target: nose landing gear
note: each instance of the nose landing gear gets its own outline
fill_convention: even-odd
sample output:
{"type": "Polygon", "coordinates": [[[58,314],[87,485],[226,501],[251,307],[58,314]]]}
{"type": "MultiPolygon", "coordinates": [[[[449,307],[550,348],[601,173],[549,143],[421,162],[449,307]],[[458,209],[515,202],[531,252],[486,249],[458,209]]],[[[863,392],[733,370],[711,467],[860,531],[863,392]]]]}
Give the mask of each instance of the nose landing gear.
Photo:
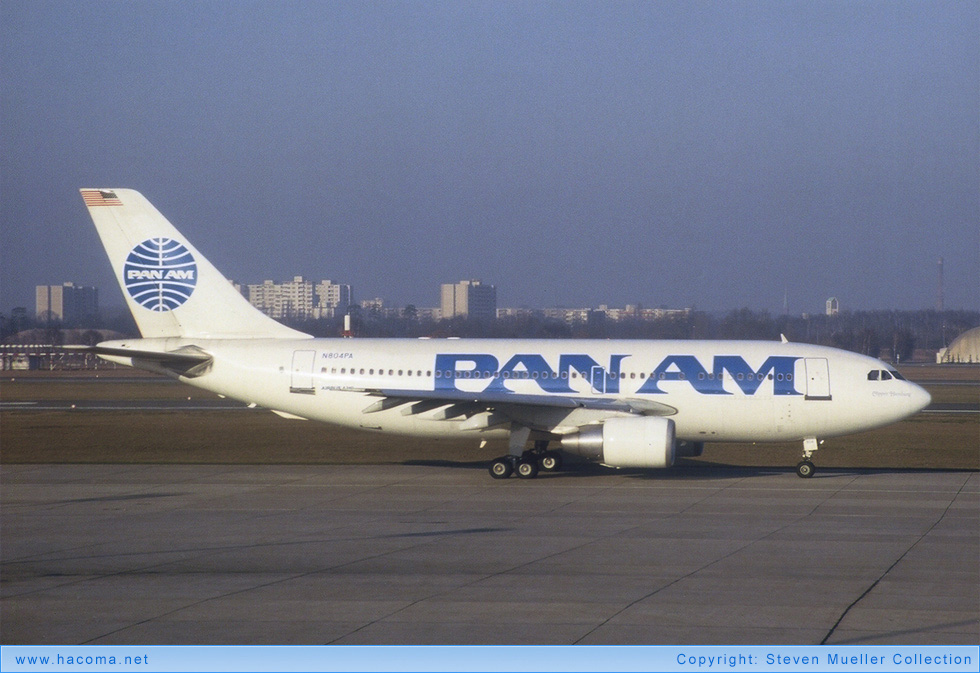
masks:
{"type": "Polygon", "coordinates": [[[813,463],[810,459],[813,453],[818,450],[819,446],[818,440],[814,437],[810,437],[804,439],[803,460],[797,464],[796,469],[797,475],[801,478],[810,478],[815,471],[815,467],[813,463]]]}

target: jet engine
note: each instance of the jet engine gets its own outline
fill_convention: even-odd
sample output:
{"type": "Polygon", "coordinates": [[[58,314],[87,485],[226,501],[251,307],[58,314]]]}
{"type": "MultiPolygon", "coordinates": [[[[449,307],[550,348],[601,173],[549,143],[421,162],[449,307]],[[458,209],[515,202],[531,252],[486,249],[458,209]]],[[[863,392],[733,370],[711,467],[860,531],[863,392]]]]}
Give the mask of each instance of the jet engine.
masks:
{"type": "Polygon", "coordinates": [[[675,457],[675,424],[671,419],[645,416],[639,417],[607,419],[602,425],[584,428],[578,433],[562,437],[561,448],[569,453],[613,467],[665,468],[673,464],[675,457]]]}

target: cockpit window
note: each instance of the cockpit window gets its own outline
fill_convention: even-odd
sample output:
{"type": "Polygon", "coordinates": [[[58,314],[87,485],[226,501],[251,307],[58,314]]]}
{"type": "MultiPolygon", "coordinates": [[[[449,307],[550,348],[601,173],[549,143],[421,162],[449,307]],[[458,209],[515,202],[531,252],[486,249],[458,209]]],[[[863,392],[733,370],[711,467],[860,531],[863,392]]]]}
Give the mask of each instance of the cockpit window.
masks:
{"type": "Polygon", "coordinates": [[[886,381],[894,379],[905,381],[905,377],[895,370],[873,370],[868,373],[867,379],[870,381],[886,381]]]}

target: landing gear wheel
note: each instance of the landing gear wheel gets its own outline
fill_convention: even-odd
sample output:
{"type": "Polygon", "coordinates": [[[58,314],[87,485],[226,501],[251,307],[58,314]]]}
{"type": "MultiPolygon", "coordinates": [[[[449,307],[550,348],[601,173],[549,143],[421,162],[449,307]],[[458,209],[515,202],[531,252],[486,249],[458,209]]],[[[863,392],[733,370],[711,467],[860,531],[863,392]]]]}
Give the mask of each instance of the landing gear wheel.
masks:
{"type": "Polygon", "coordinates": [[[553,451],[547,451],[540,457],[539,464],[540,469],[546,472],[556,472],[562,469],[562,458],[560,453],[553,451]]]}
{"type": "Polygon", "coordinates": [[[518,463],[516,470],[518,477],[524,479],[532,479],[536,477],[538,473],[538,466],[537,461],[532,460],[528,461],[523,460],[518,463]]]}
{"type": "Polygon", "coordinates": [[[797,474],[801,478],[811,478],[815,470],[814,464],[808,460],[803,460],[796,467],[797,474]]]}
{"type": "Polygon", "coordinates": [[[514,470],[513,462],[510,457],[503,457],[494,460],[491,464],[489,470],[491,476],[496,479],[507,479],[513,474],[514,470]]]}

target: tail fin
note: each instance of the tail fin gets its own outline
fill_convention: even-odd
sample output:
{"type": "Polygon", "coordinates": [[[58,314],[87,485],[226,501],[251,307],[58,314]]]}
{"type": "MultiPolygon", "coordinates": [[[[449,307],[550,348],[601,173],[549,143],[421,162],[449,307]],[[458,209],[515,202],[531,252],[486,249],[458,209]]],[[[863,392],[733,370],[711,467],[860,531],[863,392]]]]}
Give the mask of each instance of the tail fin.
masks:
{"type": "Polygon", "coordinates": [[[239,291],[138,192],[126,189],[81,189],[81,194],[108,254],[120,286],[143,337],[251,338],[302,338],[310,336],[276,322],[249,304],[239,291]]]}

